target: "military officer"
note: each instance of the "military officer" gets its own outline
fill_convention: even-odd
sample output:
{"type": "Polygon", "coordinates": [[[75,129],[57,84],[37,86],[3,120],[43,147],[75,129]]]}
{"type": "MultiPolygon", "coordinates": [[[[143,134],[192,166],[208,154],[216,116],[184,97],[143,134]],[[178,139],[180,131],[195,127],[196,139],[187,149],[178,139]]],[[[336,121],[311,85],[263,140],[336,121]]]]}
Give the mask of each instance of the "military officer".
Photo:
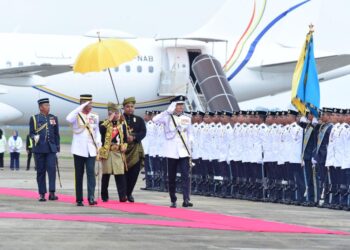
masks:
{"type": "Polygon", "coordinates": [[[34,142],[33,151],[37,166],[37,179],[39,194],[39,201],[46,201],[45,194],[47,193],[46,182],[46,172],[48,173],[49,185],[49,200],[56,200],[59,198],[55,195],[56,187],[56,153],[60,151],[60,143],[59,126],[57,117],[49,113],[50,111],[50,104],[48,98],[38,99],[38,102],[40,113],[32,116],[29,123],[30,128],[28,133],[34,142]]]}
{"type": "Polygon", "coordinates": [[[191,119],[187,116],[183,114],[185,98],[184,96],[178,96],[173,98],[170,105],[167,110],[152,118],[154,122],[164,124],[164,126],[166,141],[164,147],[163,155],[167,157],[168,165],[168,171],[169,193],[171,201],[171,207],[176,208],[176,204],[177,198],[175,193],[176,189],[176,184],[175,182],[177,169],[181,169],[181,173],[183,197],[182,207],[192,207],[193,205],[190,201],[190,181],[189,174],[190,166],[191,148],[193,137],[191,130],[191,119]]]}
{"type": "Polygon", "coordinates": [[[134,188],[140,171],[141,165],[144,161],[144,153],[143,148],[141,143],[142,139],[146,136],[146,126],[144,121],[141,117],[134,115],[136,101],[134,97],[130,97],[123,100],[124,116],[128,126],[128,134],[127,138],[128,148],[126,152],[126,155],[128,170],[126,174],[127,186],[127,198],[129,202],[134,202],[134,198],[132,194],[134,188]]]}
{"type": "Polygon", "coordinates": [[[328,108],[322,108],[321,123],[317,136],[317,144],[316,149],[313,153],[312,159],[311,160],[316,172],[316,181],[314,182],[314,186],[316,182],[315,195],[321,207],[324,205],[324,201],[328,201],[325,199],[326,193],[326,183],[327,183],[326,179],[328,172],[325,166],[327,155],[327,150],[329,142],[330,135],[333,125],[331,122],[331,115],[334,109],[328,108]]]}
{"type": "Polygon", "coordinates": [[[154,134],[154,126],[155,126],[152,120],[152,111],[145,111],[144,118],[145,123],[146,121],[146,128],[147,132],[146,135],[142,141],[142,145],[144,150],[145,158],[144,164],[145,172],[145,179],[146,187],[140,189],[145,190],[152,189],[154,185],[154,170],[153,170],[150,158],[150,148],[151,142],[155,139],[154,134]]]}
{"type": "Polygon", "coordinates": [[[97,203],[94,197],[96,183],[95,176],[95,163],[99,148],[102,146],[99,128],[99,116],[95,113],[91,112],[92,108],[92,95],[88,94],[82,94],[80,97],[80,106],[67,115],[66,120],[72,125],[73,133],[73,138],[71,150],[74,157],[75,173],[75,189],[77,206],[84,206],[83,201],[83,180],[84,170],[86,167],[87,178],[88,200],[89,205],[96,205],[97,203]]]}
{"type": "Polygon", "coordinates": [[[304,174],[305,188],[306,188],[305,197],[306,200],[303,205],[306,206],[314,206],[316,205],[314,193],[313,173],[312,168],[312,164],[311,160],[313,151],[316,150],[317,139],[317,135],[319,127],[318,122],[316,118],[311,112],[307,112],[306,117],[302,117],[300,120],[300,125],[304,130],[303,134],[302,159],[302,166],[304,174]]]}

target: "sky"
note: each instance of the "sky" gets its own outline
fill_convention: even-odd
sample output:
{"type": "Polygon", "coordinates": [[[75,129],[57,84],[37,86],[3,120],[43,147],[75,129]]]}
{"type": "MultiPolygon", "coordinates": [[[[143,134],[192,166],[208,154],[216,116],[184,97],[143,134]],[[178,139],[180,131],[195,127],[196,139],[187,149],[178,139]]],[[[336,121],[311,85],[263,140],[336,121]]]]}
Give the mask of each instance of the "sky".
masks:
{"type": "MultiPolygon", "coordinates": [[[[108,29],[121,30],[140,37],[160,37],[184,35],[192,32],[198,29],[210,19],[226,0],[107,0],[0,0],[0,32],[38,33],[43,34],[82,35],[93,29],[108,29]]],[[[321,106],[350,108],[348,99],[350,76],[347,76],[321,84],[321,106]]],[[[334,0],[331,9],[327,10],[330,14],[323,22],[340,31],[335,32],[339,37],[335,37],[334,42],[328,38],[331,43],[328,47],[342,52],[345,48],[350,52],[348,43],[340,43],[336,42],[349,38],[346,28],[350,22],[347,14],[339,14],[339,10],[346,0],[334,0]]],[[[290,101],[290,92],[279,94],[240,103],[242,109],[253,109],[257,107],[271,107],[288,108],[290,101]]],[[[328,36],[324,32],[322,36],[328,36]]]]}
{"type": "Polygon", "coordinates": [[[15,32],[32,33],[55,34],[80,35],[97,28],[122,30],[138,36],[142,36],[152,37],[159,34],[166,35],[185,34],[199,28],[226,0],[178,0],[174,1],[164,0],[60,0],[0,0],[0,32],[15,32]]]}

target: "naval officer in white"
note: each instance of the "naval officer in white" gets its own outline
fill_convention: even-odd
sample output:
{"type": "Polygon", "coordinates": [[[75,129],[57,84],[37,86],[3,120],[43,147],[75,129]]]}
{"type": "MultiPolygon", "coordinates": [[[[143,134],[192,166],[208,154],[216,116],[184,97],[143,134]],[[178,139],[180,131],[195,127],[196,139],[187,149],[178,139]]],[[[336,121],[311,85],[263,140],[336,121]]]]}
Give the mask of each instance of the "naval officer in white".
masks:
{"type": "Polygon", "coordinates": [[[193,140],[193,136],[191,130],[191,119],[183,113],[184,109],[184,105],[186,97],[182,96],[177,96],[171,100],[171,103],[167,110],[155,116],[152,120],[156,123],[160,123],[164,124],[164,129],[166,140],[164,144],[162,155],[167,158],[168,164],[168,173],[169,193],[171,201],[171,207],[176,208],[176,204],[177,198],[175,193],[176,191],[176,184],[175,182],[177,169],[179,168],[181,173],[183,196],[183,207],[192,207],[193,205],[190,201],[190,168],[189,164],[191,155],[191,145],[193,140]]]}
{"type": "Polygon", "coordinates": [[[66,120],[72,125],[73,133],[73,138],[71,150],[74,157],[75,173],[75,186],[77,206],[84,206],[83,201],[83,180],[84,170],[86,166],[87,177],[88,199],[89,205],[96,205],[97,203],[94,198],[95,186],[96,186],[95,175],[95,162],[98,150],[101,146],[101,137],[99,129],[99,118],[97,114],[92,112],[92,95],[88,94],[80,95],[80,106],[67,115],[66,120]]]}

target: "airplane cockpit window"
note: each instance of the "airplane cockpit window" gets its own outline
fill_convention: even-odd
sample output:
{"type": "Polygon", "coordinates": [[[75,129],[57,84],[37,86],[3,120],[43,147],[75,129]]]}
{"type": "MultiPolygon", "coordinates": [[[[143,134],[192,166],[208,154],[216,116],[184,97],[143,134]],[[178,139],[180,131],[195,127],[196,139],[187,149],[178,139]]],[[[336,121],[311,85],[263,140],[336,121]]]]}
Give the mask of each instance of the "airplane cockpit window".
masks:
{"type": "Polygon", "coordinates": [[[137,68],[137,72],[140,73],[142,72],[142,66],[138,65],[137,68]]]}
{"type": "Polygon", "coordinates": [[[18,66],[23,66],[24,65],[23,62],[18,62],[18,66]]]}
{"type": "Polygon", "coordinates": [[[154,71],[154,67],[153,66],[149,66],[148,69],[149,73],[153,73],[154,71]]]}
{"type": "Polygon", "coordinates": [[[10,67],[12,66],[12,63],[9,61],[7,61],[6,64],[9,68],[10,67]]]}
{"type": "Polygon", "coordinates": [[[131,70],[130,65],[127,65],[125,66],[126,72],[130,72],[131,70]]]}
{"type": "Polygon", "coordinates": [[[119,67],[117,67],[113,70],[116,72],[120,71],[119,70],[119,67]]]}

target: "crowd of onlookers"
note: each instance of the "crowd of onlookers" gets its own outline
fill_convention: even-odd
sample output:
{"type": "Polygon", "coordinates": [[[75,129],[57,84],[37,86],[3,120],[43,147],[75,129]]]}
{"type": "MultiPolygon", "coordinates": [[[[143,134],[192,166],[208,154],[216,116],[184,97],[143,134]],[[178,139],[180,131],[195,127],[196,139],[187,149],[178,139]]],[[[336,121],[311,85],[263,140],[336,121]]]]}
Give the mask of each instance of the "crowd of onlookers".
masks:
{"type": "MultiPolygon", "coordinates": [[[[4,170],[4,154],[9,151],[10,157],[10,169],[13,171],[18,171],[20,168],[20,154],[23,149],[24,145],[22,138],[19,135],[18,131],[16,130],[13,131],[11,136],[7,139],[2,129],[0,129],[0,170],[4,170]]],[[[26,153],[28,154],[26,171],[30,169],[30,164],[32,153],[31,151],[32,147],[32,143],[31,139],[28,137],[25,145],[26,149],[26,153]]]]}

